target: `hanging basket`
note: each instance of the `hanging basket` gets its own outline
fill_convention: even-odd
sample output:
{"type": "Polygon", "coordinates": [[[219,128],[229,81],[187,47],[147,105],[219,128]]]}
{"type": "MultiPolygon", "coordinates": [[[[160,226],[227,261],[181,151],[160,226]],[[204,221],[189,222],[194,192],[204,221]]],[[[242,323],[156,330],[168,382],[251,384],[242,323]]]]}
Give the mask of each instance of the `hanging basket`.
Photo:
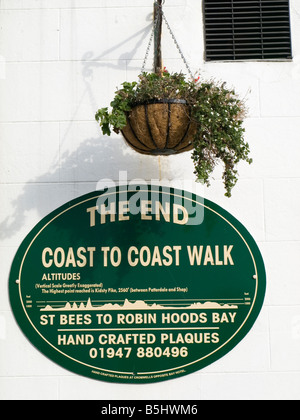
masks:
{"type": "Polygon", "coordinates": [[[191,111],[185,100],[170,99],[168,100],[153,100],[146,103],[140,103],[133,107],[131,111],[127,113],[127,125],[122,129],[122,133],[127,143],[136,151],[143,154],[154,155],[169,155],[181,153],[193,149],[193,141],[196,131],[196,124],[191,119],[191,111]]]}

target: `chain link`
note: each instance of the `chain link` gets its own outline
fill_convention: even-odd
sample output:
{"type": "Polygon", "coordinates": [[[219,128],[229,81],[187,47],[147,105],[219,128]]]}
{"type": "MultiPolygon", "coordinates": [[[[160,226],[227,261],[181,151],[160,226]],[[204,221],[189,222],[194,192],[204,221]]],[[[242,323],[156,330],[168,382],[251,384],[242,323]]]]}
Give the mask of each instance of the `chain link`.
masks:
{"type": "MultiPolygon", "coordinates": [[[[168,22],[162,9],[162,8],[163,7],[156,2],[155,3],[161,10],[161,15],[171,36],[180,55],[186,67],[191,78],[193,79],[194,77],[185,57],[181,49],[171,28],[168,22]]],[[[150,39],[146,50],[146,54],[143,63],[141,71],[142,74],[145,70],[146,64],[149,54],[155,31],[158,23],[159,17],[159,15],[157,14],[151,33],[150,39]]],[[[165,2],[165,0],[163,0],[163,5],[165,2]]]]}
{"type": "Polygon", "coordinates": [[[145,70],[145,68],[147,61],[150,50],[151,45],[153,40],[155,31],[158,23],[159,17],[158,13],[157,15],[153,25],[150,38],[146,51],[146,53],[141,70],[141,72],[142,74],[145,70]]]}
{"type": "Polygon", "coordinates": [[[165,16],[163,10],[162,12],[162,17],[165,22],[166,25],[176,46],[181,57],[186,67],[191,78],[193,79],[194,77],[191,70],[183,53],[179,45],[171,28],[165,16]]]}

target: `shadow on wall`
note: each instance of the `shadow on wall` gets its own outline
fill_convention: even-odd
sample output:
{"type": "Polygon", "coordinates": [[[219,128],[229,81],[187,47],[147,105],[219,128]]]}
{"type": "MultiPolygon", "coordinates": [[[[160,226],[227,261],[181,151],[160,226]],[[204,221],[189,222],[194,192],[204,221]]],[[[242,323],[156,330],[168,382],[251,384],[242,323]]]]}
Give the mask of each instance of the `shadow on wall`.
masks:
{"type": "MultiPolygon", "coordinates": [[[[150,156],[140,157],[137,164],[137,154],[130,149],[121,139],[102,137],[99,128],[99,136],[86,139],[81,142],[76,150],[63,152],[57,151],[55,160],[50,168],[42,175],[28,181],[24,186],[22,191],[10,204],[13,210],[0,224],[0,239],[11,238],[23,228],[26,223],[28,212],[33,210],[38,211],[40,218],[44,217],[56,208],[68,201],[88,191],[84,191],[83,183],[94,184],[95,190],[99,179],[106,179],[119,180],[119,171],[128,171],[131,178],[146,178],[145,172],[148,165],[150,170],[157,167],[157,160],[150,156]],[[53,188],[53,193],[48,194],[51,187],[53,188]]],[[[112,47],[105,50],[95,58],[92,51],[86,52],[82,58],[82,76],[85,86],[85,91],[80,101],[88,101],[91,108],[96,111],[99,106],[93,94],[92,84],[94,70],[103,66],[119,69],[125,59],[129,70],[140,70],[133,65],[133,60],[138,49],[150,34],[152,26],[152,22],[142,30],[136,33],[112,47]],[[105,57],[121,45],[125,44],[138,37],[136,44],[128,51],[121,55],[115,64],[105,61],[105,57]]],[[[61,141],[61,145],[70,134],[73,126],[76,122],[76,115],[81,104],[79,103],[61,141]]],[[[153,15],[149,14],[146,18],[146,22],[152,21],[153,15]]]]}
{"type": "MultiPolygon", "coordinates": [[[[93,51],[89,51],[84,54],[82,58],[83,70],[83,78],[90,78],[93,74],[93,69],[105,66],[106,67],[114,69],[119,69],[126,60],[128,70],[135,70],[140,72],[141,68],[134,65],[134,59],[139,49],[146,41],[150,40],[150,34],[152,30],[153,26],[153,13],[149,13],[151,14],[147,15],[145,21],[150,23],[149,25],[113,46],[103,51],[95,58],[93,51]],[[116,63],[104,61],[112,53],[117,49],[129,43],[137,37],[137,42],[128,50],[120,55],[116,63]]],[[[145,58],[147,58],[146,51],[145,47],[145,58]]],[[[151,67],[151,71],[153,68],[153,62],[151,67]]],[[[151,52],[147,51],[152,56],[151,52]]]]}
{"type": "Polygon", "coordinates": [[[78,148],[72,152],[66,151],[61,156],[44,174],[29,181],[25,184],[22,191],[10,204],[13,210],[0,224],[0,239],[11,238],[23,228],[28,219],[28,213],[33,210],[38,211],[39,217],[44,217],[59,206],[81,195],[95,190],[101,185],[100,180],[108,179],[119,181],[119,171],[127,171],[129,181],[135,178],[143,178],[145,174],[145,167],[149,167],[150,172],[157,164],[157,159],[150,156],[140,156],[135,152],[131,151],[122,139],[105,139],[100,136],[96,138],[90,138],[81,142],[78,148]]]}

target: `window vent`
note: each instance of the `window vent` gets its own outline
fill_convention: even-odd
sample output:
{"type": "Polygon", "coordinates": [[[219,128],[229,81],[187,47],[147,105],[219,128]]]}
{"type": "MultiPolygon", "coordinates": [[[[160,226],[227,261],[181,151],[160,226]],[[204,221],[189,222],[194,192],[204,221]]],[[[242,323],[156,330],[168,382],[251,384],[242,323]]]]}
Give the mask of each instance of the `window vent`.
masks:
{"type": "Polygon", "coordinates": [[[206,45],[206,60],[223,60],[292,59],[291,44],[289,4],[289,0],[204,0],[205,37],[206,45]]]}

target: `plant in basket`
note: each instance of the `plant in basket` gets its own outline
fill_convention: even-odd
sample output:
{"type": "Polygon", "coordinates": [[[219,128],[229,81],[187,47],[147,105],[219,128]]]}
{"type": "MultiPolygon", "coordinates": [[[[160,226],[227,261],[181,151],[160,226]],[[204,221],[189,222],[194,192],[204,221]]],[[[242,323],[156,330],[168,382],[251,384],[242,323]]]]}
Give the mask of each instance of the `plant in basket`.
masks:
{"type": "Polygon", "coordinates": [[[106,107],[98,110],[95,116],[102,130],[103,134],[110,135],[112,130],[117,133],[122,132],[126,142],[136,151],[143,154],[158,155],[171,155],[193,150],[191,154],[195,170],[196,180],[209,185],[209,178],[218,162],[223,162],[223,180],[227,196],[231,197],[231,191],[237,181],[237,165],[242,159],[251,164],[252,160],[249,156],[249,145],[244,140],[244,134],[243,121],[246,115],[245,104],[236,94],[234,90],[227,88],[226,83],[219,83],[213,80],[202,81],[199,76],[195,79],[191,71],[166,18],[162,9],[163,0],[156,0],[154,4],[154,22],[141,73],[137,82],[124,82],[121,89],[117,90],[110,109],[106,107]],[[187,68],[189,77],[181,73],[171,73],[162,68],[161,43],[162,21],[164,21],[187,68]],[[151,43],[154,37],[154,71],[150,73],[144,71],[145,66],[151,43]]]}
{"type": "Polygon", "coordinates": [[[241,160],[252,162],[249,156],[249,146],[244,140],[244,132],[243,123],[246,113],[244,102],[240,100],[233,90],[228,88],[225,83],[219,83],[212,80],[189,79],[183,73],[169,73],[165,68],[160,74],[143,72],[139,77],[139,82],[124,82],[121,89],[117,90],[110,109],[102,108],[98,110],[95,117],[105,135],[110,135],[112,130],[117,133],[122,132],[127,143],[139,153],[155,155],[170,155],[192,150],[192,158],[194,163],[196,179],[209,185],[209,177],[220,160],[224,164],[223,179],[227,197],[231,197],[231,191],[237,180],[236,164],[241,160]]]}

